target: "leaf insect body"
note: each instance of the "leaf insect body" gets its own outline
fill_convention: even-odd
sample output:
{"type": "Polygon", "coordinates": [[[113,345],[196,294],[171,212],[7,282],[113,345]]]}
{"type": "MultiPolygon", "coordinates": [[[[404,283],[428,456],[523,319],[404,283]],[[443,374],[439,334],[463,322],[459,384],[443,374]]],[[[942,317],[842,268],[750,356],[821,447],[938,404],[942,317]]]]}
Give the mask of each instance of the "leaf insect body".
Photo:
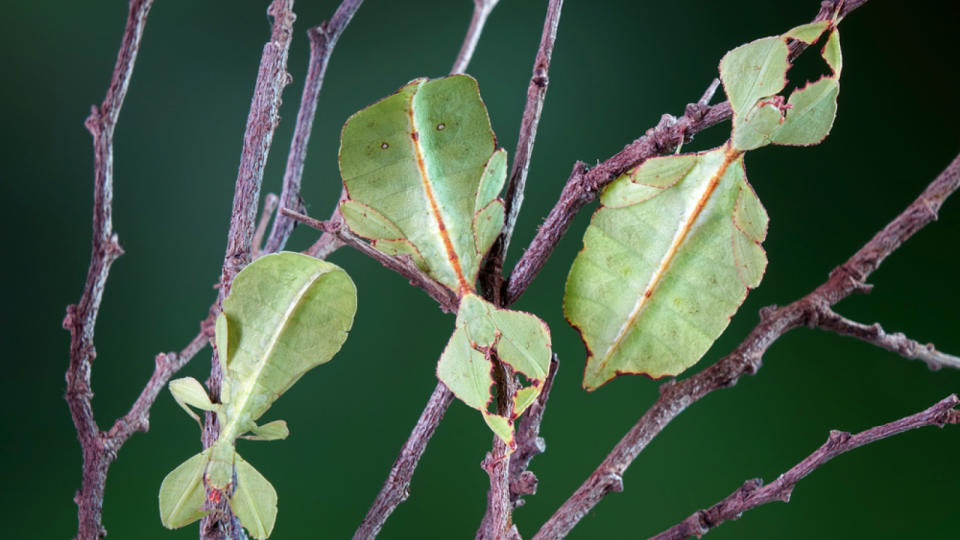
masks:
{"type": "Polygon", "coordinates": [[[219,503],[226,496],[232,511],[254,538],[265,539],[272,532],[277,512],[277,494],[272,485],[236,452],[235,443],[238,438],[267,441],[287,438],[289,431],[283,419],[257,426],[256,421],[268,410],[272,403],[308,370],[331,359],[345,340],[356,310],[356,291],[353,283],[344,271],[335,265],[296,253],[280,253],[259,258],[238,274],[216,322],[216,347],[223,376],[219,403],[212,402],[203,386],[193,378],[182,378],[170,382],[170,390],[179,405],[199,423],[200,419],[189,407],[215,412],[222,431],[213,444],[172,471],[163,481],[159,496],[161,520],[169,528],[181,527],[205,516],[205,502],[219,503]]]}

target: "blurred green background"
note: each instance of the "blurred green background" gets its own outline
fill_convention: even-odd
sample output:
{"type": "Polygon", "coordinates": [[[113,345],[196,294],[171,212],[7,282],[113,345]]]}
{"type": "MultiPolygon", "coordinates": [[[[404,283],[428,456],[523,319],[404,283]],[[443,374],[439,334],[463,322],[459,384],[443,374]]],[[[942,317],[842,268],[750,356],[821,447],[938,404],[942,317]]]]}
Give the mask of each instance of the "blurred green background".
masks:
{"type": "MultiPolygon", "coordinates": [[[[65,306],[79,298],[89,257],[92,174],[90,139],[82,124],[91,104],[103,100],[126,13],[126,1],[6,3],[0,46],[4,60],[1,200],[7,240],[2,321],[4,419],[0,426],[4,487],[0,493],[5,535],[10,538],[67,538],[77,531],[73,495],[80,482],[80,452],[64,400],[68,334],[60,328],[65,306]]],[[[116,134],[115,228],[127,252],[113,267],[98,324],[93,382],[97,419],[103,427],[127,410],[151,372],[156,352],[178,350],[192,338],[215,296],[243,130],[262,45],[270,32],[265,1],[156,2],[116,134]]],[[[905,206],[960,150],[955,2],[916,0],[909,3],[874,1],[841,24],[845,58],[838,122],[824,145],[807,149],[768,147],[748,155],[748,175],[771,215],[766,277],[697,369],[728,353],[756,323],[760,306],[785,304],[807,293],[905,206]]],[[[856,431],[918,411],[960,388],[960,372],[938,372],[860,342],[799,328],[771,348],[759,373],[694,405],[657,438],[625,475],[626,492],[608,496],[574,531],[572,538],[640,538],[657,533],[758,475],[769,481],[820,445],[831,428],[856,431]]],[[[454,324],[423,294],[369,260],[343,249],[331,258],[349,271],[359,286],[359,311],[351,338],[335,361],[306,375],[267,415],[288,420],[293,434],[284,443],[240,443],[242,454],[274,483],[281,497],[275,538],[347,538],[361,520],[435,383],[434,364],[454,324]]],[[[678,114],[705,89],[726,49],[809,20],[819,7],[817,0],[771,3],[757,0],[660,2],[566,1],[527,193],[509,264],[514,262],[555,200],[575,160],[602,161],[657,123],[662,113],[678,114]]],[[[926,429],[859,449],[826,465],[800,484],[790,504],[769,504],[713,531],[709,538],[957,538],[960,428],[926,429]]],[[[417,77],[445,75],[456,54],[473,5],[469,0],[397,1],[367,0],[337,46],[323,89],[304,179],[304,197],[313,216],[327,217],[340,190],[336,160],[340,127],[348,115],[417,77]]],[[[621,378],[589,395],[578,388],[585,351],[561,313],[562,286],[592,208],[582,213],[542,274],[517,305],[547,320],[562,364],[543,428],[549,451],[532,462],[540,490],[514,516],[528,538],[591,471],[657,396],[657,383],[641,377],[621,378]]],[[[839,312],[960,353],[957,238],[960,233],[960,202],[951,200],[938,221],[901,249],[871,278],[875,291],[840,303],[839,312]]],[[[383,538],[469,538],[484,510],[487,478],[478,466],[492,440],[478,413],[456,402],[440,426],[414,478],[411,497],[386,524],[383,538]]],[[[150,432],[132,437],[110,470],[103,518],[111,538],[193,538],[197,526],[169,532],[161,527],[155,498],[163,475],[199,449],[198,430],[164,391],[152,411],[150,432]]],[[[512,155],[546,0],[503,0],[493,13],[469,71],[478,79],[500,142],[512,155]]],[[[288,88],[263,191],[278,191],[307,61],[306,28],[331,16],[336,1],[301,2],[289,65],[294,81],[288,88]]],[[[705,149],[725,139],[728,123],[701,135],[688,148],[705,149]]],[[[207,349],[182,372],[203,379],[209,366],[207,349]]],[[[300,228],[289,247],[302,250],[316,238],[314,232],[300,228]]]]}

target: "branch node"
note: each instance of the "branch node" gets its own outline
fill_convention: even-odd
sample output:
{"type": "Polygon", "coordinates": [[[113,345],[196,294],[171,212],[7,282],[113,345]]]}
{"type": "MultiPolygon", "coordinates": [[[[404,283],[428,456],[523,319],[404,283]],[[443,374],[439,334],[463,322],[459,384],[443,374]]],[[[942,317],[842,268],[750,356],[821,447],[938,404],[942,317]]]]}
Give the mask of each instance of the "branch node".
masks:
{"type": "Polygon", "coordinates": [[[605,492],[623,492],[624,488],[623,476],[615,472],[611,471],[606,474],[605,482],[606,486],[605,492]]]}
{"type": "Polygon", "coordinates": [[[778,306],[774,304],[763,307],[759,311],[759,315],[761,322],[767,322],[775,314],[778,309],[778,306]]]}

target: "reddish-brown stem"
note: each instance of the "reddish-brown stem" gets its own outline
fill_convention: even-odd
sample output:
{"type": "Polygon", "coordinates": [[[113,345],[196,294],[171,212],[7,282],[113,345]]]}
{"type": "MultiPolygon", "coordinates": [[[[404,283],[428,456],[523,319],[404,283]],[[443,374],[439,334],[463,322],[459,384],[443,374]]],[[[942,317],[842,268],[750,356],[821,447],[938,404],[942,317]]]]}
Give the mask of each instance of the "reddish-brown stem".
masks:
{"type": "Polygon", "coordinates": [[[517,448],[511,457],[510,466],[510,498],[514,508],[524,505],[523,496],[536,494],[538,479],[528,468],[532,459],[546,450],[545,440],[539,435],[540,427],[559,364],[557,355],[553,354],[550,365],[549,371],[538,399],[523,413],[516,434],[517,448]]]}
{"type": "MultiPolygon", "coordinates": [[[[252,243],[255,232],[257,209],[265,166],[279,117],[278,113],[283,89],[291,81],[286,69],[294,19],[293,0],[273,0],[267,11],[273,19],[270,41],[264,45],[245,131],[243,146],[233,202],[225,256],[221,276],[217,306],[214,312],[219,312],[223,299],[228,295],[234,276],[251,261],[252,243]]],[[[205,540],[218,540],[224,538],[245,538],[242,528],[232,515],[225,496],[220,503],[209,505],[211,513],[201,520],[201,537],[205,540]]],[[[202,438],[204,448],[211,446],[220,434],[215,414],[207,413],[202,438]]],[[[222,376],[215,350],[207,385],[211,395],[219,396],[222,376]]]]}
{"type": "Polygon", "coordinates": [[[409,486],[414,471],[438,425],[452,401],[453,395],[443,384],[438,382],[416,424],[394,463],[380,492],[353,537],[354,540],[364,540],[376,537],[386,520],[399,505],[409,497],[409,486]]]}
{"type": "Polygon", "coordinates": [[[339,241],[376,260],[386,267],[398,273],[408,279],[412,285],[420,288],[437,301],[443,311],[450,313],[456,312],[460,300],[455,293],[442,284],[423,272],[409,256],[390,256],[374,248],[352,233],[345,225],[320,221],[285,208],[280,213],[294,220],[336,237],[339,241]]]}
{"type": "MultiPolygon", "coordinates": [[[[283,182],[280,207],[298,211],[302,210],[300,195],[300,189],[308,145],[316,112],[320,92],[330,58],[339,38],[364,0],[343,0],[330,19],[307,31],[310,44],[310,55],[307,73],[297,116],[296,125],[288,156],[283,182]]],[[[283,249],[294,227],[294,222],[286,216],[278,214],[264,248],[264,253],[272,253],[283,249]]]]}
{"type": "Polygon", "coordinates": [[[951,395],[927,409],[913,415],[855,434],[832,430],[826,442],[810,455],[781,475],[774,481],[764,486],[760,478],[750,479],[730,495],[710,508],[697,511],[682,522],[655,536],[649,540],[681,540],[692,536],[701,537],[715,527],[726,521],[738,519],[743,512],[764,504],[777,501],[788,502],[797,483],[821,466],[839,455],[873,442],[915,429],[930,426],[942,427],[946,425],[960,423],[960,411],[954,409],[960,401],[956,395],[951,395]]]}
{"type": "Polygon", "coordinates": [[[761,366],[763,354],[783,334],[799,326],[817,327],[822,317],[829,315],[831,306],[856,291],[870,290],[865,281],[881,262],[916,232],[936,218],[939,209],[947,197],[960,187],[960,154],[928,187],[920,196],[846,262],[833,270],[828,280],[806,296],[783,308],[767,308],[761,311],[761,321],[734,351],[699,373],[683,380],[667,382],[660,387],[660,396],[587,479],[539,530],[534,539],[563,538],[607,493],[623,490],[622,476],[629,466],[655,437],[677,416],[692,404],[715,390],[732,386],[744,375],[754,374],[761,366]]]}
{"type": "Polygon", "coordinates": [[[908,359],[920,360],[927,364],[928,368],[935,371],[945,367],[960,369],[960,357],[938,351],[932,343],[922,344],[907,337],[902,333],[889,334],[877,323],[866,325],[845,318],[831,310],[824,310],[818,321],[817,328],[856,338],[898,354],[908,359]]]}
{"type": "MultiPolygon", "coordinates": [[[[68,306],[62,327],[70,332],[70,360],[66,375],[66,399],[82,450],[83,468],[81,487],[74,499],[78,507],[78,539],[86,540],[104,537],[107,533],[102,524],[102,505],[106,477],[110,463],[115,459],[116,452],[133,430],[119,429],[114,437],[101,431],[96,423],[92,407],[91,371],[96,352],[94,344],[94,331],[104,289],[111,265],[123,252],[112,226],[113,170],[113,134],[130,81],[152,0],[131,0],[121,43],[108,89],[101,106],[93,106],[85,125],[93,137],[95,179],[94,183],[93,226],[90,263],[83,291],[77,304],[68,306]]],[[[137,424],[136,428],[145,427],[145,421],[137,424]]]]}

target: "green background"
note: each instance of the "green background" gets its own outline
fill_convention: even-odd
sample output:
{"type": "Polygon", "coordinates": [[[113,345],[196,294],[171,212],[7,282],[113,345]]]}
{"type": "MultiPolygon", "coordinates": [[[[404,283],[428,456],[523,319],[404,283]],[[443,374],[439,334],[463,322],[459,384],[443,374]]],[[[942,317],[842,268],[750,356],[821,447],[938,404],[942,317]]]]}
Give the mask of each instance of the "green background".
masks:
{"type": "MultiPolygon", "coordinates": [[[[106,90],[126,12],[125,1],[9,3],[4,7],[2,113],[4,251],[2,328],[4,420],[0,424],[3,530],[8,538],[67,538],[77,530],[73,495],[80,482],[80,451],[63,397],[69,335],[59,327],[66,305],[79,299],[89,257],[92,152],[82,120],[106,90]]],[[[243,131],[260,51],[269,31],[265,1],[157,1],[148,22],[143,45],[116,134],[115,228],[127,253],[112,268],[98,325],[93,382],[97,420],[105,427],[127,409],[152,371],[154,354],[186,345],[215,296],[243,131]]],[[[841,24],[845,61],[838,120],[824,145],[808,149],[768,147],[748,155],[748,175],[771,215],[768,274],[696,370],[729,352],[756,323],[760,306],[787,303],[807,293],[917,195],[960,149],[954,2],[870,2],[841,24]]],[[[625,475],[626,492],[609,496],[576,527],[572,538],[633,538],[650,536],[719,499],[753,476],[771,480],[821,444],[831,428],[858,431],[920,410],[960,388],[960,372],[938,371],[856,341],[801,327],[772,346],[759,373],[692,406],[655,440],[625,475]]],[[[243,455],[272,481],[281,496],[275,538],[348,537],[360,522],[435,383],[434,364],[454,324],[422,293],[370,260],[343,249],[330,259],[350,271],[359,288],[359,311],[351,337],[336,360],[308,374],[264,419],[286,418],[293,434],[284,442],[240,444],[243,455]]],[[[575,160],[603,160],[702,93],[726,49],[810,20],[819,1],[566,2],[562,20],[525,203],[511,252],[512,265],[555,200],[575,160]]],[[[956,538],[960,428],[927,428],[845,454],[800,483],[790,504],[770,504],[716,529],[709,538],[956,538]]],[[[311,215],[326,217],[339,191],[336,157],[340,127],[348,115],[418,76],[441,76],[450,68],[469,18],[470,0],[411,1],[367,0],[341,40],[326,74],[302,190],[311,215]]],[[[579,388],[584,348],[561,314],[561,289],[592,207],[579,216],[544,271],[517,305],[549,322],[562,365],[542,429],[549,449],[531,465],[540,480],[539,493],[514,515],[527,538],[583,480],[656,397],[658,384],[642,377],[621,378],[589,395],[579,388]]],[[[839,312],[960,353],[957,273],[960,202],[948,201],[939,220],[896,253],[871,279],[875,291],[840,303],[839,312]]],[[[456,402],[440,426],[414,478],[411,497],[386,524],[383,538],[470,538],[484,510],[487,478],[478,466],[492,439],[479,414],[456,402]]],[[[152,411],[150,433],[134,435],[110,470],[103,518],[111,538],[192,538],[197,526],[173,532],[161,528],[155,499],[163,475],[199,449],[198,430],[164,391],[152,411]]],[[[493,13],[469,71],[478,79],[500,142],[512,155],[546,1],[503,0],[493,13]]],[[[295,82],[287,88],[264,191],[278,191],[307,61],[306,28],[330,16],[336,1],[301,2],[289,66],[295,82]]],[[[726,138],[727,123],[701,135],[687,148],[704,150],[726,138]]],[[[203,378],[209,367],[206,349],[182,373],[203,378]]],[[[289,243],[296,250],[310,245],[316,233],[300,228],[289,243]]]]}

